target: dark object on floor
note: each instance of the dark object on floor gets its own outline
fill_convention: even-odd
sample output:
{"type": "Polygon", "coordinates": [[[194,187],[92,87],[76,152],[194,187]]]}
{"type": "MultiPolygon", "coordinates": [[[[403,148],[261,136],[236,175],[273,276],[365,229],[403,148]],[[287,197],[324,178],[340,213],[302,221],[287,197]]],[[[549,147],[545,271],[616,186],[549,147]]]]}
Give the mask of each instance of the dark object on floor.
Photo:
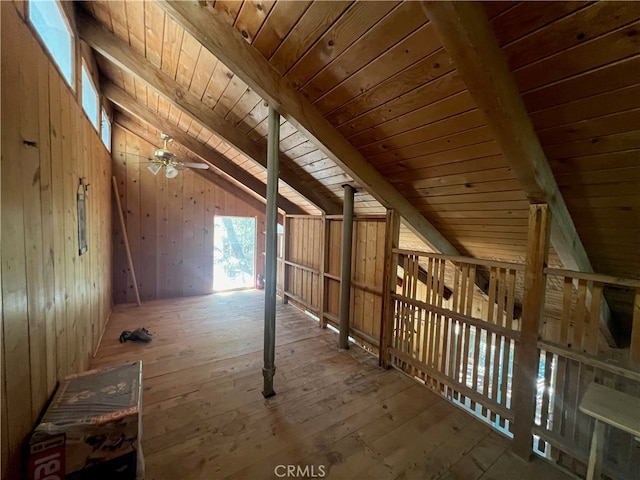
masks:
{"type": "Polygon", "coordinates": [[[127,341],[127,340],[136,341],[150,342],[152,339],[152,335],[146,328],[142,327],[138,329],[133,331],[123,331],[120,336],[120,342],[123,343],[127,341]]]}

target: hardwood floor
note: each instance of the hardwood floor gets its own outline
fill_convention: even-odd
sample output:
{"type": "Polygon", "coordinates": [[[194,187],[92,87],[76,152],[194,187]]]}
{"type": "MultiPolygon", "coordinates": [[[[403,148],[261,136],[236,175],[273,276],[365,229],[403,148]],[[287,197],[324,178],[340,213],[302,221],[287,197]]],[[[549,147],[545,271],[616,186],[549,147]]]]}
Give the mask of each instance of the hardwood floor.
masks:
{"type": "Polygon", "coordinates": [[[528,464],[508,452],[509,441],[455,406],[399,372],[379,369],[376,358],[356,346],[345,352],[337,350],[337,335],[329,330],[319,330],[317,323],[291,306],[278,305],[275,389],[278,395],[266,400],[262,396],[263,291],[251,291],[151,302],[140,306],[116,305],[94,362],[93,367],[139,359],[143,361],[144,386],[143,409],[143,446],[148,480],[243,479],[290,478],[373,479],[565,479],[572,478],[541,459],[528,464]],[[121,331],[144,326],[154,334],[152,343],[117,342],[121,331]]]}

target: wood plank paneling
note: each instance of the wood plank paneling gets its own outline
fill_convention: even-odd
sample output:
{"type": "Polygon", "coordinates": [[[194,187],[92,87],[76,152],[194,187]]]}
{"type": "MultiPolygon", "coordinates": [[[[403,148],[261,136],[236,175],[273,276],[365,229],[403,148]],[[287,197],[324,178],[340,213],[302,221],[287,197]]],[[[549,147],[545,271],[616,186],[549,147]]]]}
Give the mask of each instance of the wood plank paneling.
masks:
{"type": "MultiPolygon", "coordinates": [[[[175,179],[168,179],[160,172],[155,178],[146,168],[146,160],[137,156],[151,156],[156,147],[114,123],[113,169],[119,185],[127,186],[120,190],[141,298],[148,300],[211,293],[213,284],[213,215],[256,217],[258,232],[264,231],[264,212],[234,196],[219,186],[211,184],[191,170],[183,170],[175,179]]],[[[121,238],[119,225],[114,225],[113,285],[115,304],[135,301],[121,238]]],[[[264,274],[264,267],[260,239],[264,237],[259,235],[256,250],[258,258],[256,274],[264,274]]]]}
{"type": "Polygon", "coordinates": [[[2,91],[3,119],[13,119],[2,123],[2,303],[3,307],[2,366],[2,479],[20,478],[23,465],[23,444],[59,380],[67,374],[85,370],[109,315],[111,302],[110,262],[111,252],[111,197],[110,182],[111,164],[108,153],[64,80],[28,27],[21,21],[11,2],[2,2],[2,91]],[[88,252],[78,257],[76,198],[80,178],[90,185],[87,202],[87,224],[88,252]]]}

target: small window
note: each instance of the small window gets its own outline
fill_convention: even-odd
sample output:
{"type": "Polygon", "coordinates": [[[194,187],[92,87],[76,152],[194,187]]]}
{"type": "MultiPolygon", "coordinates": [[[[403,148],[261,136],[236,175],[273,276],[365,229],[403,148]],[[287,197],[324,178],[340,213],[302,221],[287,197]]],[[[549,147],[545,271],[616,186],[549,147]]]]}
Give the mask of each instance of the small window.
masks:
{"type": "Polygon", "coordinates": [[[74,70],[73,63],[73,37],[71,29],[67,22],[61,6],[58,1],[31,0],[29,3],[29,20],[43,41],[68,84],[73,87],[73,74],[74,70]]]}
{"type": "Polygon", "coordinates": [[[101,127],[101,137],[104,144],[108,151],[111,151],[111,124],[108,116],[105,110],[102,108],[101,120],[102,118],[101,127]]]}
{"type": "Polygon", "coordinates": [[[99,127],[99,116],[98,111],[99,107],[98,94],[96,88],[95,88],[84,63],[82,64],[82,86],[81,90],[82,92],[82,104],[85,112],[96,129],[97,131],[99,127]]]}

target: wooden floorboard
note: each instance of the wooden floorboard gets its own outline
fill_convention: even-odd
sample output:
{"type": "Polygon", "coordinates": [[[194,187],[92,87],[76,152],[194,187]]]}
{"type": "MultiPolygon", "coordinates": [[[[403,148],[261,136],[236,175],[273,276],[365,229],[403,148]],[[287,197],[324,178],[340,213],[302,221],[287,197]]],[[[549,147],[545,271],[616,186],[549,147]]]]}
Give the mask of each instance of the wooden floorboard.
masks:
{"type": "Polygon", "coordinates": [[[366,479],[478,479],[525,478],[565,479],[572,478],[541,460],[526,463],[509,452],[510,441],[433,392],[398,371],[379,369],[376,357],[357,347],[339,352],[336,333],[318,328],[318,324],[291,305],[277,305],[275,398],[262,398],[263,291],[249,291],[151,302],[139,306],[116,305],[92,367],[141,359],[143,363],[144,385],[143,408],[143,444],[147,480],[276,479],[291,465],[308,469],[297,478],[366,479]],[[152,343],[118,342],[121,331],[145,327],[153,333],[152,343]]]}

